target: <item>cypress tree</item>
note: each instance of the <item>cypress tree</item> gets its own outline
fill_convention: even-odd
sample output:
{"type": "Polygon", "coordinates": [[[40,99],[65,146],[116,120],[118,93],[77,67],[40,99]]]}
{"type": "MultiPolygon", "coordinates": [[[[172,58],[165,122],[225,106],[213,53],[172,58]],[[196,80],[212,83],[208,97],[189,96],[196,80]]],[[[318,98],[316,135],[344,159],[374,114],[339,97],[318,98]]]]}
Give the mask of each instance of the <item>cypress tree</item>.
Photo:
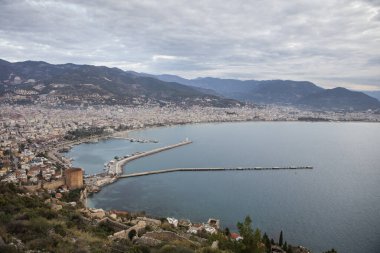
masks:
{"type": "Polygon", "coordinates": [[[263,241],[266,247],[268,253],[269,252],[271,251],[271,243],[269,238],[265,232],[263,236],[263,241]]]}
{"type": "Polygon", "coordinates": [[[230,228],[226,227],[224,232],[227,237],[230,237],[231,234],[229,229],[230,228]]]}
{"type": "Polygon", "coordinates": [[[283,232],[281,229],[279,240],[279,245],[282,246],[283,244],[283,232]]]}
{"type": "Polygon", "coordinates": [[[282,247],[286,252],[288,248],[288,247],[286,240],[282,247]]]}

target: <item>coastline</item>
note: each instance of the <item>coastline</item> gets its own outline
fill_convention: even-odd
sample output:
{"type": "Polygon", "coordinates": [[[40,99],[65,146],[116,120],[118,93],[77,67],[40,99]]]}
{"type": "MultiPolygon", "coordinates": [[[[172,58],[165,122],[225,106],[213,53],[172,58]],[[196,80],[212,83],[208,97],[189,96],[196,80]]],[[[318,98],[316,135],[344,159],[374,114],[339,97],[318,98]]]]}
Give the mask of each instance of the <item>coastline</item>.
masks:
{"type": "MultiPolygon", "coordinates": [[[[115,132],[111,134],[98,135],[84,138],[73,141],[75,142],[70,142],[64,143],[62,148],[65,147],[70,148],[69,151],[74,146],[82,144],[87,142],[91,143],[95,140],[106,140],[111,139],[117,137],[120,139],[128,138],[130,133],[140,131],[144,131],[150,129],[163,128],[180,126],[185,125],[215,124],[231,123],[254,122],[260,123],[269,122],[282,122],[293,123],[297,122],[312,123],[380,123],[376,121],[332,121],[334,120],[326,121],[315,121],[293,120],[259,120],[254,119],[250,120],[242,120],[220,121],[208,121],[202,122],[182,123],[184,122],[176,123],[171,123],[163,125],[150,125],[138,128],[131,129],[119,131],[115,132]]],[[[88,208],[87,201],[88,195],[99,192],[102,188],[117,181],[118,179],[109,175],[102,181],[104,182],[100,181],[99,190],[91,191],[87,191],[85,197],[85,207],[88,208]]],[[[70,159],[63,154],[65,153],[59,153],[66,159],[70,159]]],[[[98,175],[103,173],[98,173],[98,175]]],[[[123,164],[122,167],[126,164],[123,164]]]]}
{"type": "MultiPolygon", "coordinates": [[[[88,203],[87,207],[96,208],[104,208],[104,210],[116,209],[117,210],[125,210],[134,211],[143,210],[147,212],[146,215],[157,215],[156,213],[144,208],[132,208],[131,202],[126,202],[121,205],[117,205],[113,206],[108,204],[103,197],[107,195],[107,197],[111,195],[107,194],[102,194],[103,190],[100,194],[97,194],[89,197],[88,203]],[[102,198],[98,198],[99,195],[102,198]]],[[[143,132],[138,132],[138,135],[132,135],[135,137],[142,137],[140,138],[149,137],[157,137],[157,138],[161,137],[160,141],[164,141],[163,135],[155,134],[160,132],[153,131],[155,132],[147,132],[141,131],[143,132]]],[[[335,124],[304,124],[300,123],[304,129],[322,126],[324,128],[335,124]]],[[[185,215],[181,215],[177,216],[174,214],[171,215],[174,217],[179,217],[177,218],[187,217],[194,221],[203,220],[195,217],[185,215]]],[[[106,193],[115,188],[117,188],[118,184],[125,184],[121,182],[117,182],[117,184],[111,186],[104,189],[105,193],[106,193]]],[[[147,178],[143,178],[139,179],[142,183],[138,185],[144,185],[142,184],[152,181],[147,178]]],[[[168,134],[174,133],[176,128],[169,128],[164,131],[168,134]]],[[[298,125],[298,123],[293,124],[289,124],[285,123],[284,126],[291,128],[298,125]]],[[[250,123],[246,125],[248,127],[252,124],[252,126],[261,125],[266,122],[260,122],[260,124],[250,123]]],[[[179,134],[176,135],[176,137],[172,137],[175,139],[183,135],[184,131],[178,131],[179,134]]],[[[214,124],[207,124],[204,126],[212,130],[214,124]]],[[[130,190],[125,192],[127,195],[132,194],[129,191],[134,187],[130,186],[132,187],[125,188],[130,190]]],[[[128,164],[124,171],[128,172],[130,165],[132,169],[132,164],[128,164]]],[[[237,125],[230,124],[231,129],[237,129],[237,125]]],[[[354,128],[360,128],[360,124],[348,124],[346,125],[358,126],[354,128]]],[[[222,219],[223,223],[227,220],[225,218],[220,216],[215,216],[222,219]]],[[[128,199],[140,198],[137,196],[130,196],[128,199]]],[[[371,129],[375,128],[376,131],[377,125],[372,125],[371,129]]],[[[336,124],[342,127],[347,124],[336,124]]],[[[220,126],[220,123],[216,123],[215,127],[220,126]]],[[[198,135],[193,135],[189,137],[195,138],[198,135]]],[[[170,158],[171,156],[167,154],[166,158],[170,158]]],[[[88,147],[91,149],[91,145],[85,145],[88,147]]],[[[109,151],[112,155],[115,151],[109,151]]],[[[144,167],[141,167],[140,170],[144,170],[144,167]]],[[[119,201],[121,202],[124,200],[120,199],[119,201]]],[[[211,212],[210,216],[214,216],[211,212]]],[[[180,129],[186,129],[181,127],[180,127],[180,129]]],[[[199,128],[196,125],[195,128],[199,128]]],[[[282,129],[279,126],[278,129],[282,129]]],[[[134,148],[133,151],[137,151],[134,148]]],[[[124,182],[127,184],[130,182],[124,182]]],[[[85,151],[82,153],[86,153],[85,151]]],[[[123,151],[120,152],[123,153],[123,151]]],[[[165,213],[162,214],[165,215],[165,213]]],[[[206,213],[207,216],[207,212],[206,213]]]]}
{"type": "MultiPolygon", "coordinates": [[[[131,129],[118,131],[110,134],[96,135],[88,137],[78,139],[78,140],[61,143],[54,147],[55,150],[64,149],[71,150],[72,147],[78,145],[88,142],[90,143],[96,140],[105,140],[114,138],[123,139],[127,138],[130,133],[138,131],[142,131],[150,129],[163,128],[185,125],[213,124],[233,123],[252,122],[287,122],[292,123],[296,122],[315,123],[372,123],[379,124],[379,121],[370,121],[348,120],[328,120],[326,121],[322,120],[318,121],[302,120],[265,120],[249,119],[247,120],[241,120],[219,121],[215,121],[193,122],[189,122],[171,123],[163,125],[150,125],[138,128],[131,129]]],[[[69,158],[63,155],[66,159],[70,159],[69,158]]],[[[61,152],[57,152],[61,154],[61,152]]]]}

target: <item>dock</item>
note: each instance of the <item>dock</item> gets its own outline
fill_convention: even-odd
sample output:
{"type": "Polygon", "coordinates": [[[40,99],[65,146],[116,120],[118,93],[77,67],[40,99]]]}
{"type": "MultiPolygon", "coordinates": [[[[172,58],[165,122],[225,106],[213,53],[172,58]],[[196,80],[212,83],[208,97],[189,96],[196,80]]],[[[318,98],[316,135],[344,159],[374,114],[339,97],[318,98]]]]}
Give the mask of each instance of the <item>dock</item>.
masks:
{"type": "Polygon", "coordinates": [[[224,168],[219,167],[211,168],[178,168],[166,169],[149,171],[132,173],[129,174],[119,175],[118,178],[126,178],[144,176],[159,174],[178,172],[202,172],[229,171],[256,171],[277,170],[306,170],[313,169],[313,167],[311,166],[292,166],[288,167],[246,167],[224,168]]]}

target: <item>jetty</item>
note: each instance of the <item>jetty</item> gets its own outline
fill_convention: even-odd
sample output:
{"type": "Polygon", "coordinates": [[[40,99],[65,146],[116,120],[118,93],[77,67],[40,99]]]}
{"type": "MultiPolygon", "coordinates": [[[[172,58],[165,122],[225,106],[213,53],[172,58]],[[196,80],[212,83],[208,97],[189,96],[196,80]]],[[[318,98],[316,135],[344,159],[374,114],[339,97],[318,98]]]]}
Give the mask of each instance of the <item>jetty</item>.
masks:
{"type": "Polygon", "coordinates": [[[246,167],[224,168],[219,167],[211,168],[178,168],[166,169],[149,171],[132,173],[129,174],[119,175],[118,178],[128,178],[133,177],[146,176],[156,174],[160,174],[178,172],[208,172],[213,171],[211,172],[220,171],[255,171],[276,170],[302,170],[313,169],[313,167],[311,166],[291,166],[287,167],[246,167]]]}
{"type": "Polygon", "coordinates": [[[187,139],[183,141],[176,144],[169,145],[164,147],[158,148],[148,151],[142,152],[138,152],[130,156],[117,161],[116,162],[114,166],[114,171],[109,170],[109,174],[121,175],[123,170],[123,166],[127,163],[133,160],[152,155],[157,153],[176,148],[182,146],[187,145],[192,143],[192,141],[187,139]]]}

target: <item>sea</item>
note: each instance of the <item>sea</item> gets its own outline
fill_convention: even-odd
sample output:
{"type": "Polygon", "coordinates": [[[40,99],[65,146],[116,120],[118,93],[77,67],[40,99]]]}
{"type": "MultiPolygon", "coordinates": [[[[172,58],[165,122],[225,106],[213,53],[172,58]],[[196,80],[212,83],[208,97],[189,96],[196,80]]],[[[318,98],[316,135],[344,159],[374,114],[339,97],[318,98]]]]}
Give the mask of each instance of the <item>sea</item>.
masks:
{"type": "Polygon", "coordinates": [[[253,226],[277,240],[281,230],[288,244],[305,246],[314,252],[322,252],[334,248],[340,253],[380,252],[380,123],[341,122],[241,122],[237,123],[213,123],[172,126],[132,131],[128,137],[159,140],[159,143],[139,143],[121,139],[111,139],[101,140],[97,143],[85,143],[76,146],[66,155],[74,159],[73,165],[84,169],[87,175],[102,172],[105,164],[116,156],[122,156],[139,151],[145,151],[182,141],[188,138],[194,143],[135,160],[125,165],[124,174],[136,172],[170,168],[219,167],[266,167],[313,166],[313,170],[226,171],[210,172],[178,172],[121,179],[115,183],[107,186],[89,198],[89,206],[97,208],[124,210],[135,212],[143,211],[148,215],[155,217],[166,217],[185,218],[195,222],[206,222],[210,217],[220,219],[222,227],[227,227],[231,230],[236,230],[236,223],[243,220],[248,215],[253,219],[253,226]]]}

